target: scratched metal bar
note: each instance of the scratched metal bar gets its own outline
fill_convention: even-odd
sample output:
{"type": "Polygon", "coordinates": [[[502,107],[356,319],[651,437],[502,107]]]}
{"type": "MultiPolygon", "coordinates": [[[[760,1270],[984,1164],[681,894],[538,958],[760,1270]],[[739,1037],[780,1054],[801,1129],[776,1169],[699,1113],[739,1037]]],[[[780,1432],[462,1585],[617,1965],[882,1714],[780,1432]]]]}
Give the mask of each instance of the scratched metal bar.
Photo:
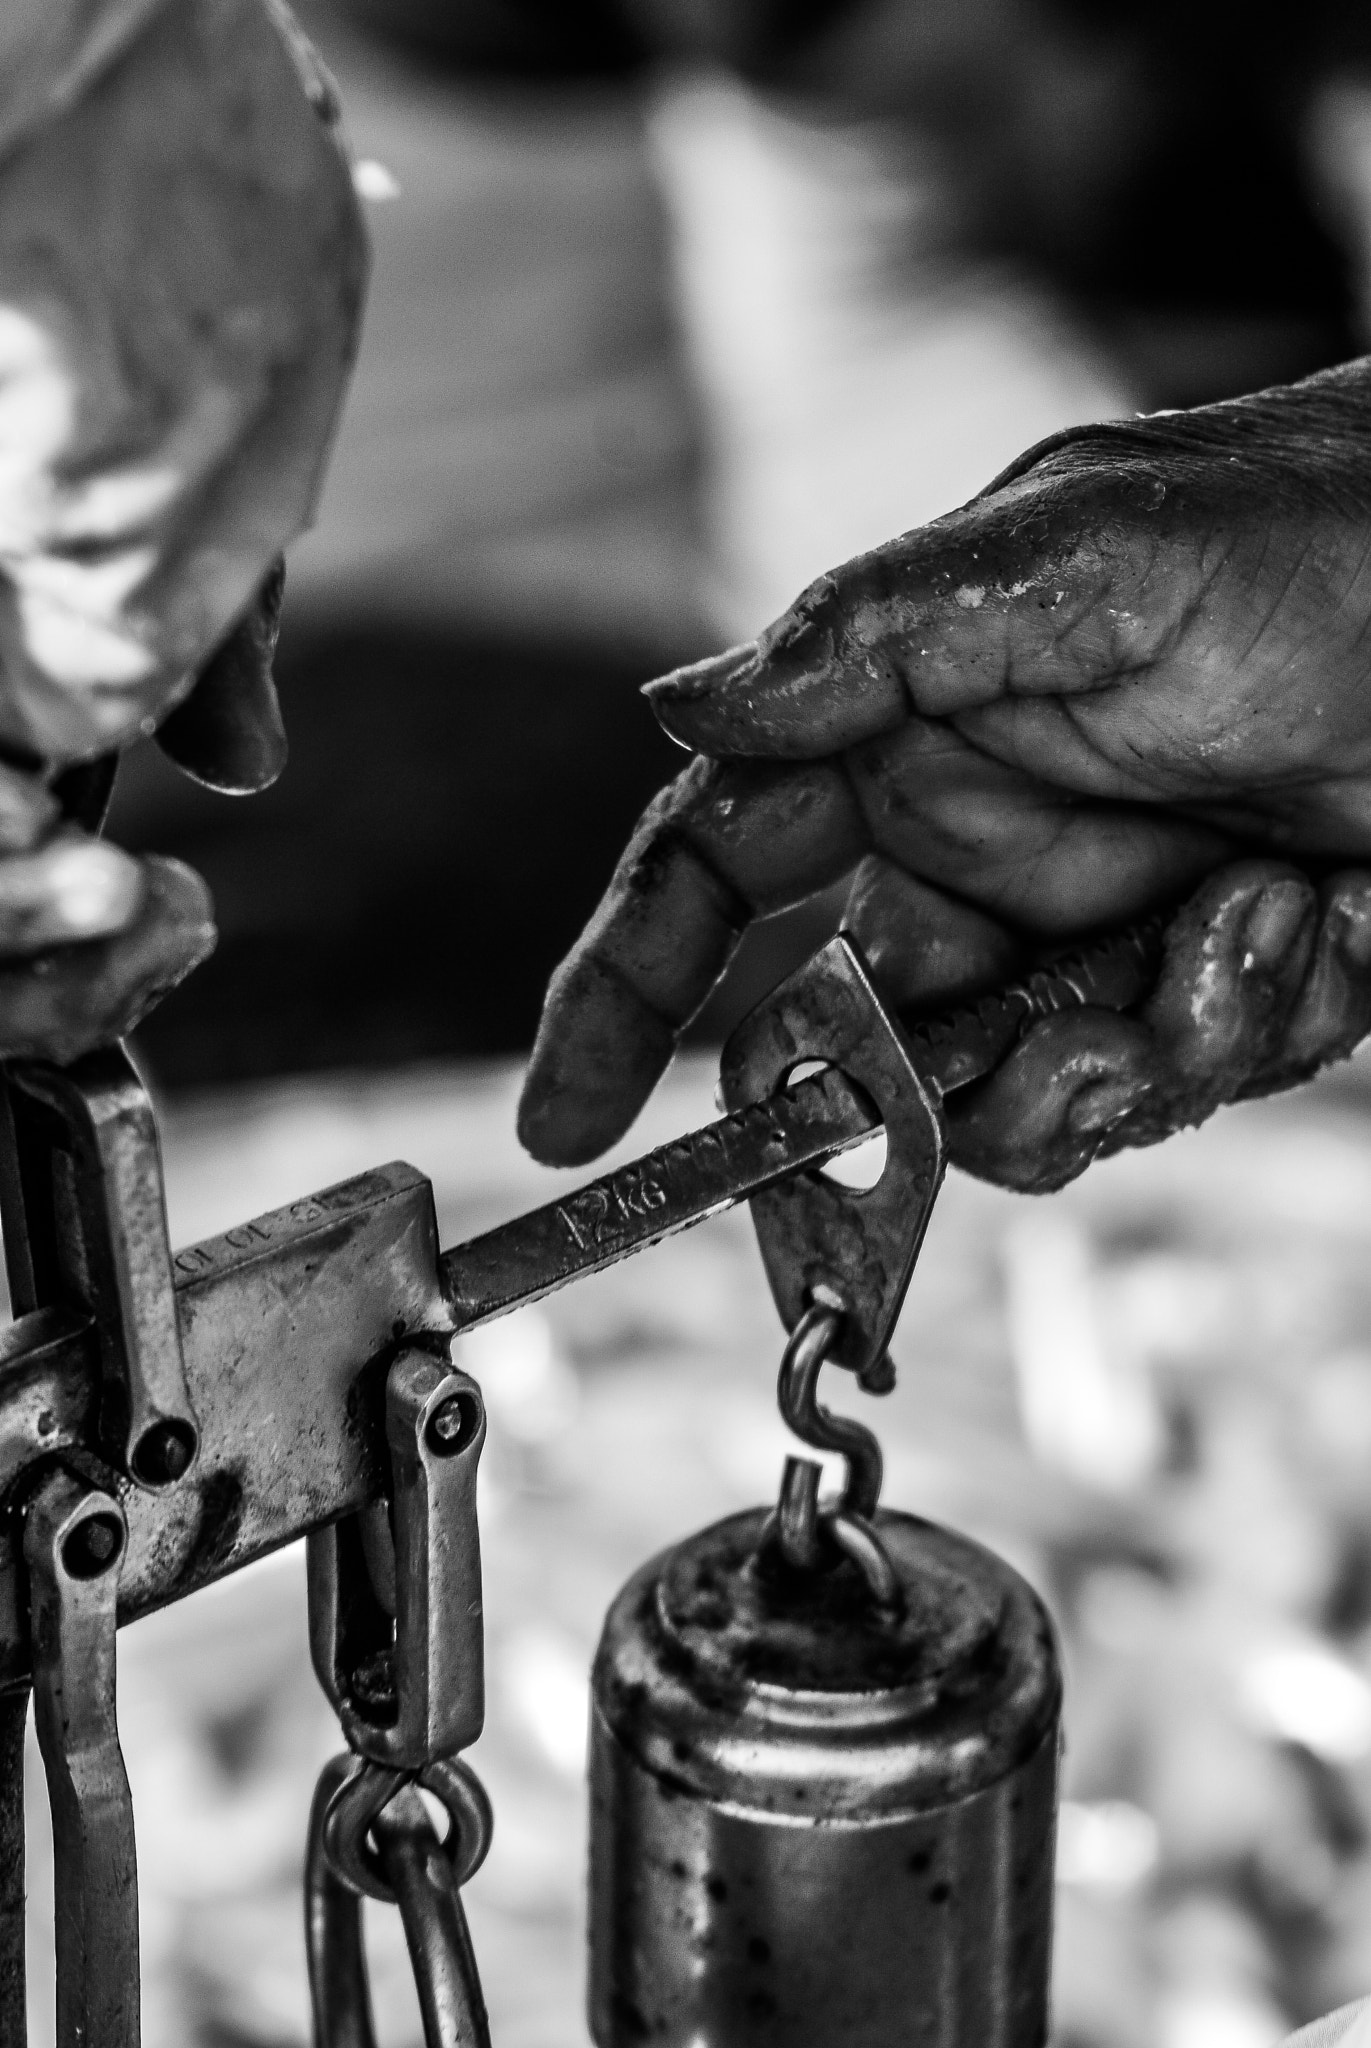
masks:
{"type": "Polygon", "coordinates": [[[525,1214],[443,1254],[440,1264],[442,1283],[459,1329],[487,1320],[606,1267],[734,1205],[800,1168],[821,1165],[880,1129],[880,1115],[863,1093],[836,1069],[825,1069],[761,1104],[723,1118],[622,1167],[566,1197],[525,1214]]]}
{"type": "MultiPolygon", "coordinates": [[[[580,1189],[445,1253],[440,1263],[443,1286],[459,1329],[489,1319],[609,1266],[764,1190],[793,1172],[823,1165],[881,1128],[880,1112],[860,1088],[830,1067],[759,1103],[675,1140],[580,1189]]],[[[906,1026],[923,1079],[943,1096],[992,1072],[1029,1023],[1064,1008],[1093,1004],[1121,1011],[1137,1001],[1156,976],[1164,924],[1157,917],[1114,937],[1093,944],[976,1003],[906,1026]]]]}

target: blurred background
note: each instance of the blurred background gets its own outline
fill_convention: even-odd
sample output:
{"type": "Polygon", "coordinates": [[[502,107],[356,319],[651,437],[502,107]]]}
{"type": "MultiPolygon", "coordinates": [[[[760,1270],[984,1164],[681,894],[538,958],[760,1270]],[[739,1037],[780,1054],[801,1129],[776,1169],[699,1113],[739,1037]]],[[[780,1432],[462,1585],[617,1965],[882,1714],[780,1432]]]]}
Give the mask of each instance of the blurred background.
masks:
{"type": "MultiPolygon", "coordinates": [[[[146,1027],[139,1047],[165,1110],[173,1235],[185,1242],[396,1154],[434,1176],[446,1242],[560,1186],[516,1150],[512,1101],[545,980],[592,905],[636,812],[679,762],[635,694],[647,676],[756,632],[823,568],[965,500],[1027,444],[1077,420],[1214,399],[1308,372],[1361,350],[1371,303],[1371,31],[1352,0],[1253,11],[1213,0],[314,0],[302,18],[338,78],[376,254],[364,350],[316,528],[292,553],[278,671],[293,757],[278,788],[246,805],[198,791],[141,748],[122,767],[110,832],[127,845],[183,855],[210,880],[223,933],[218,954],[146,1027]]],[[[1371,1069],[1359,1064],[1292,1099],[1231,1112],[1203,1133],[1092,1171],[1084,1189],[1031,1205],[955,1179],[944,1194],[897,1345],[903,1386],[881,1412],[890,1501],[981,1533],[1034,1577],[1062,1620],[1071,1671],[1067,1796],[1061,1837],[1057,2048],[1260,2048],[1371,1980],[1371,1069]]],[[[497,1804],[497,1843],[469,1898],[499,2048],[580,2045],[585,1679],[602,1611],[646,1552],[774,1490],[785,1442],[770,1399],[780,1338],[745,1219],[731,1218],[469,1340],[493,1413],[483,1486],[491,1711],[478,1758],[497,1804]]],[[[297,1876],[313,1771],[338,1743],[307,1666],[302,1559],[294,1550],[121,1638],[121,1715],[140,1824],[148,2047],[287,2048],[308,2036],[297,1876]]],[[[760,927],[632,1149],[711,1114],[710,1041],[827,928],[823,903],[760,927]]],[[[420,2038],[397,1926],[375,1912],[373,1964],[385,2048],[420,2038]]],[[[33,1778],[34,2039],[52,2036],[41,1778],[33,1778]]]]}

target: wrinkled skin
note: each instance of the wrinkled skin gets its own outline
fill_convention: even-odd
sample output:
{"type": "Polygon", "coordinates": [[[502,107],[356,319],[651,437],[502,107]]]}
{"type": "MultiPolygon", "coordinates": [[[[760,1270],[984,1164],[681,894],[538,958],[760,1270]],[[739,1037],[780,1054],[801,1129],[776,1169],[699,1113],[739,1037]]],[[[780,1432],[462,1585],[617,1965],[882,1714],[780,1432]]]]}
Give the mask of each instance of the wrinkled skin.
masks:
{"type": "Polygon", "coordinates": [[[629,1125],[748,921],[852,874],[847,921],[897,1003],[923,1009],[992,986],[1044,951],[1177,904],[1156,993],[1134,1017],[1085,1009],[1040,1023],[991,1079],[950,1099],[952,1157],[973,1172],[1023,1190],[1058,1187],[1099,1155],[1199,1122],[1223,1102],[1284,1087],[1349,1052],[1371,1027],[1371,362],[1228,404],[1068,432],[1031,451],[970,504],[823,577],[757,642],[648,686],[659,719],[697,758],[645,813],[597,912],[551,986],[521,1106],[521,1136],[538,1158],[564,1164],[592,1158],[629,1125]]]}

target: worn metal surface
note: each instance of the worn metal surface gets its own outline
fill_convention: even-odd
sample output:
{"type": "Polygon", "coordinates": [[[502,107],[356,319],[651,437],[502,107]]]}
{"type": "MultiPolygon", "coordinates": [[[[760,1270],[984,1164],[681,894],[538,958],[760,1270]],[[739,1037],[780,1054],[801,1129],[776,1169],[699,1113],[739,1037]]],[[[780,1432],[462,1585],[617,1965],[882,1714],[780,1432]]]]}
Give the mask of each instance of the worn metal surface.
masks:
{"type": "Polygon", "coordinates": [[[311,1649],[317,1675],[353,1749],[380,1763],[411,1770],[470,1745],[480,1733],[484,1717],[483,1622],[475,1479],[487,1425],[480,1389],[469,1376],[421,1351],[402,1350],[389,1367],[386,1388],[386,1429],[391,1468],[389,1529],[391,1553],[379,1575],[370,1561],[375,1552],[374,1524],[355,1516],[337,1521],[309,1537],[308,1564],[311,1649]]]}
{"type": "Polygon", "coordinates": [[[198,1443],[197,1421],[186,1388],[155,1118],[146,1091],[122,1047],[94,1052],[68,1068],[18,1062],[7,1069],[10,1132],[18,1161],[3,1219],[12,1290],[24,1308],[61,1307],[91,1315],[98,1333],[102,1380],[100,1439],[105,1454],[116,1468],[150,1489],[174,1483],[192,1464],[198,1443]]]}
{"type": "Polygon", "coordinates": [[[141,2037],[137,1874],[132,1802],[117,1730],[115,1688],[116,1597],[125,1547],[125,1520],[114,1497],[59,1469],[43,1482],[27,1512],[24,1546],[32,1605],[35,1720],[48,1783],[53,1825],[58,2048],[137,2048],[141,2037]]]}
{"type": "Polygon", "coordinates": [[[875,1523],[901,1583],[899,1612],[877,1610],[852,1567],[799,1575],[759,1554],[764,1516],[736,1515],[648,1563],[613,1603],[595,1664],[592,1711],[590,2024],[599,2048],[731,2048],[748,2041],[774,2048],[1040,2048],[1046,2037],[1060,1678],[1050,1623],[1036,1596],[1010,1568],[972,1542],[909,1516],[882,1513],[875,1523]]]}
{"type": "Polygon", "coordinates": [[[852,1189],[818,1172],[794,1173],[752,1195],[751,1208],[761,1256],[784,1327],[793,1329],[821,1289],[843,1305],[830,1356],[867,1377],[881,1369],[947,1164],[940,1092],[922,1074],[907,1037],[886,1010],[855,945],[840,935],[785,981],[739,1025],[723,1050],[720,1088],[728,1109],[736,1111],[770,1098],[799,1064],[816,1058],[830,1061],[875,1103],[886,1133],[887,1159],[875,1187],[852,1189]]]}
{"type": "MultiPolygon", "coordinates": [[[[200,1422],[202,1447],[195,1467],[179,1484],[158,1493],[117,1485],[130,1532],[118,1599],[121,1623],[202,1586],[286,1541],[381,1496],[387,1471],[382,1394],[389,1355],[405,1333],[442,1329],[448,1319],[438,1288],[436,1227],[430,1183],[412,1168],[393,1164],[310,1196],[176,1254],[173,1263],[188,1385],[200,1422]]],[[[85,1424],[100,1386],[98,1353],[91,1325],[62,1326],[47,1315],[14,1325],[0,1369],[0,1401],[5,1409],[0,1470],[24,1463],[31,1447],[45,1454],[86,1447],[85,1424]],[[11,1455],[8,1398],[13,1384],[20,1454],[11,1455]],[[30,1338],[40,1340],[38,1360],[28,1354],[30,1338]]],[[[25,1681],[29,1658],[11,1520],[0,1525],[0,1687],[25,1681]]]]}

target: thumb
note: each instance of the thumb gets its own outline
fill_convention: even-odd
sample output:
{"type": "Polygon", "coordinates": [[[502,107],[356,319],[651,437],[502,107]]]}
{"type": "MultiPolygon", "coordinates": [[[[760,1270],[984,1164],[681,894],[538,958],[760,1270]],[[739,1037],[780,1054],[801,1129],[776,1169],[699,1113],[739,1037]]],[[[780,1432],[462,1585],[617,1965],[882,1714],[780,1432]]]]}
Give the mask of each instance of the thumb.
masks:
{"type": "Polygon", "coordinates": [[[1164,539],[1154,515],[1167,492],[1155,466],[1140,459],[1066,474],[1030,471],[953,513],[895,539],[818,579],[759,639],[651,682],[645,691],[669,736],[704,754],[798,760],[827,756],[891,732],[908,714],[947,718],[1015,693],[1070,695],[1117,673],[1136,673],[1155,657],[1193,593],[1197,564],[1168,563],[1168,575],[1145,587],[1164,539]]]}
{"type": "Polygon", "coordinates": [[[272,671],[284,588],[284,561],[278,557],[251,604],[202,671],[190,695],[164,719],[156,735],[159,746],[185,773],[225,794],[253,794],[270,786],[284,769],[288,746],[272,671]]]}
{"type": "Polygon", "coordinates": [[[859,558],[815,583],[757,639],[673,672],[646,685],[643,691],[667,734],[689,749],[718,757],[743,756],[796,759],[823,757],[895,728],[909,708],[903,685],[893,663],[874,660],[871,649],[862,650],[853,629],[853,613],[860,613],[870,558],[859,558]]]}

